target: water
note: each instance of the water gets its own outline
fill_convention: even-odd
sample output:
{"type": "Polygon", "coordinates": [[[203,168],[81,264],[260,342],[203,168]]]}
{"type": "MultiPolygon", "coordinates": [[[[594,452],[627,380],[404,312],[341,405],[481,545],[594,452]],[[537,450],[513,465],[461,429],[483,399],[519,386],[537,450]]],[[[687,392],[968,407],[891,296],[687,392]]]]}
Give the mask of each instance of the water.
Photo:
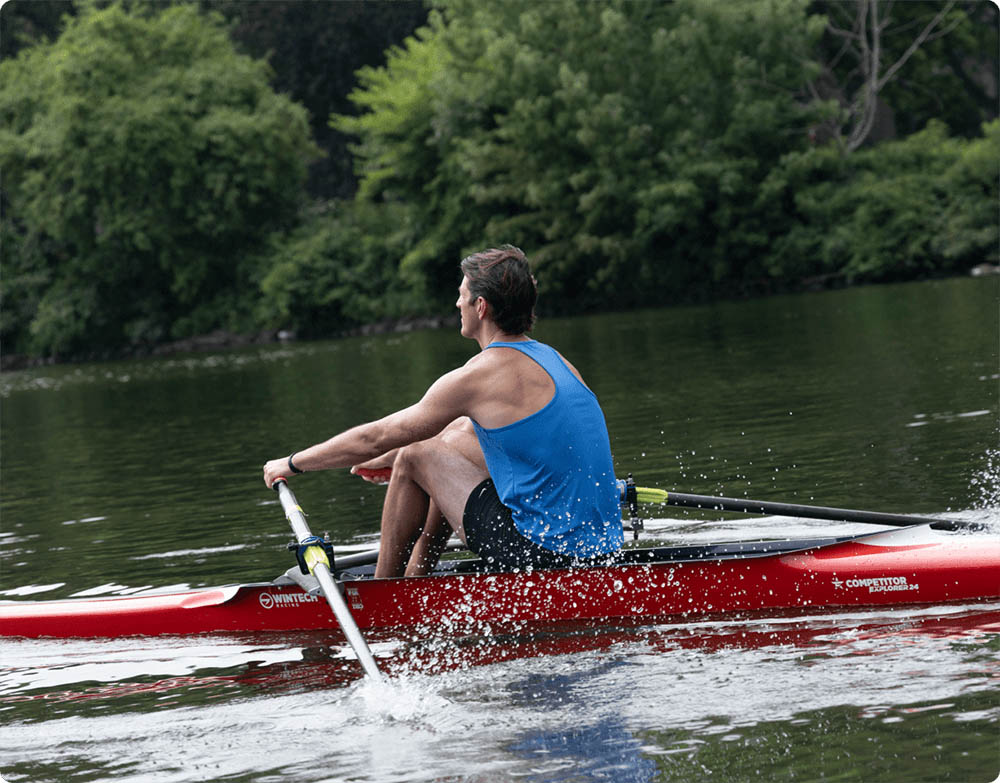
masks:
{"type": "MultiPolygon", "coordinates": [[[[326,780],[429,781],[517,779],[561,781],[736,780],[991,780],[989,758],[996,745],[995,678],[1000,606],[987,615],[981,607],[818,617],[806,623],[786,620],[684,624],[544,640],[525,654],[547,652],[513,662],[462,666],[462,658],[475,662],[478,650],[460,650],[444,671],[432,664],[395,675],[389,687],[343,678],[341,651],[322,648],[322,639],[240,640],[219,638],[11,644],[17,665],[4,673],[4,692],[20,696],[0,696],[5,713],[3,758],[9,779],[44,780],[326,780]]],[[[377,649],[379,657],[404,654],[398,649],[377,649]]]]}
{"type": "MultiPolygon", "coordinates": [[[[392,680],[387,690],[362,681],[350,650],[317,634],[81,641],[0,640],[0,774],[8,780],[453,781],[617,781],[696,780],[993,781],[1000,770],[1000,714],[995,689],[1000,666],[1000,605],[977,605],[556,632],[534,637],[378,641],[372,649],[392,680]]],[[[535,335],[559,348],[579,368],[604,404],[620,474],[632,471],[639,484],[703,493],[964,518],[999,524],[998,285],[979,279],[876,287],[740,303],[541,321],[535,335]]],[[[262,462],[414,401],[438,374],[466,360],[475,346],[446,330],[140,361],[43,368],[0,376],[2,516],[0,520],[0,598],[50,598],[258,580],[288,568],[286,523],[258,475],[262,462]]],[[[296,479],[295,490],[316,531],[328,529],[339,549],[364,549],[375,541],[382,490],[337,471],[296,479]]],[[[861,526],[669,510],[647,524],[647,541],[693,542],[853,532],[861,526]]]]}

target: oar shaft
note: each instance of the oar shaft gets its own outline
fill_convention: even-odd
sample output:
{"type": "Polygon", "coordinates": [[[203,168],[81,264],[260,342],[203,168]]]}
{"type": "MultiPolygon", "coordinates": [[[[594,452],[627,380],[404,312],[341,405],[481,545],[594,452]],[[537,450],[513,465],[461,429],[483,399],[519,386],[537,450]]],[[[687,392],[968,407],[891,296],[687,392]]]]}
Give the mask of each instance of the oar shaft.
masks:
{"type": "MultiPolygon", "coordinates": [[[[636,487],[639,501],[645,503],[664,503],[668,505],[725,511],[777,515],[835,521],[843,521],[878,524],[890,526],[907,526],[919,524],[930,524],[934,529],[951,530],[980,529],[980,525],[960,520],[951,520],[869,511],[773,502],[682,493],[651,488],[636,487]]],[[[367,478],[377,478],[388,481],[391,469],[369,470],[358,469],[357,474],[367,478]]]]}
{"type": "MultiPolygon", "coordinates": [[[[924,517],[868,511],[755,500],[710,496],[664,491],[662,501],[668,505],[725,511],[788,516],[802,518],[881,524],[891,526],[906,526],[918,524],[929,524],[934,528],[947,530],[966,529],[970,525],[958,520],[946,520],[924,517]]],[[[640,490],[640,497],[649,500],[653,499],[640,490]]]]}
{"type": "Polygon", "coordinates": [[[375,680],[380,680],[382,675],[368,646],[351,614],[349,609],[328,568],[322,562],[314,567],[313,574],[317,579],[330,607],[338,621],[347,639],[357,656],[366,675],[375,680]]]}
{"type": "Polygon", "coordinates": [[[279,499],[286,517],[291,527],[296,540],[300,542],[312,535],[302,510],[293,494],[284,481],[278,481],[274,483],[277,488],[279,499]]]}
{"type": "MultiPolygon", "coordinates": [[[[324,553],[321,559],[312,563],[311,571],[318,581],[330,607],[341,628],[359,660],[366,675],[375,680],[381,680],[382,676],[373,656],[331,574],[328,566],[323,562],[326,558],[324,553]]],[[[285,481],[280,480],[275,482],[280,502],[297,541],[300,545],[313,536],[301,508],[285,481]]]]}

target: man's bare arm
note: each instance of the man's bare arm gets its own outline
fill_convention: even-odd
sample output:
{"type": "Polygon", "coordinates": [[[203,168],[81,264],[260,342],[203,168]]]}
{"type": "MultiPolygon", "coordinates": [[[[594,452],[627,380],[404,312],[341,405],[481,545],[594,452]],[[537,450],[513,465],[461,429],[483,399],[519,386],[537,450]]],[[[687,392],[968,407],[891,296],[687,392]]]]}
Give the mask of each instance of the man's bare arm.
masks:
{"type": "MultiPolygon", "coordinates": [[[[325,441],[295,453],[294,458],[295,467],[304,472],[309,471],[349,467],[368,461],[406,445],[432,437],[440,432],[457,418],[466,415],[476,382],[465,366],[443,376],[431,386],[419,402],[376,421],[356,426],[325,441]]],[[[264,480],[269,488],[277,477],[289,477],[288,459],[284,457],[269,461],[264,467],[264,480]]]]}

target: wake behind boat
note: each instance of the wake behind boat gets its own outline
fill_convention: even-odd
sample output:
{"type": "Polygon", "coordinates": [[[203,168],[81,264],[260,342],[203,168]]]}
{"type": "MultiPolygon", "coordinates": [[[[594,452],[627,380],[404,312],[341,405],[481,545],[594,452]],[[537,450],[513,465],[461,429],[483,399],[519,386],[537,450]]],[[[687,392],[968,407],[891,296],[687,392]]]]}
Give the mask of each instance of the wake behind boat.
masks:
{"type": "MultiPolygon", "coordinates": [[[[625,549],[609,564],[574,568],[493,571],[480,559],[445,560],[428,576],[375,580],[370,556],[348,556],[333,564],[333,572],[358,627],[367,635],[414,637],[523,630],[568,622],[603,624],[656,622],[664,620],[904,605],[931,605],[1000,599],[1000,543],[995,536],[950,534],[922,525],[850,537],[625,549]]],[[[342,633],[314,581],[291,570],[296,579],[286,574],[275,581],[156,594],[58,600],[0,602],[0,635],[30,637],[102,637],[327,630],[342,633]]]]}

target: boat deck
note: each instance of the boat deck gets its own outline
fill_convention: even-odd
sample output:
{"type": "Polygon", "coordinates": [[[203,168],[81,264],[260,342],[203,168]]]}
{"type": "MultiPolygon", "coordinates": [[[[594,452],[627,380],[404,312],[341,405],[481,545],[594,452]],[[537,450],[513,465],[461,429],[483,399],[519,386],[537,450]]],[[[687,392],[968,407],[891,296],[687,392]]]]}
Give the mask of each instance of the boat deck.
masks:
{"type": "MultiPolygon", "coordinates": [[[[858,540],[857,536],[847,537],[828,537],[812,539],[791,539],[695,545],[627,548],[592,563],[581,563],[577,568],[602,568],[610,566],[669,564],[704,561],[740,560],[786,554],[825,547],[847,541],[858,540]]],[[[482,574],[510,572],[508,568],[490,564],[476,557],[440,560],[431,575],[438,576],[457,574],[482,574]]],[[[336,559],[335,566],[336,576],[344,581],[373,578],[374,564],[357,560],[371,560],[368,552],[360,555],[348,555],[336,559]]],[[[535,571],[560,570],[536,568],[535,571]]]]}

